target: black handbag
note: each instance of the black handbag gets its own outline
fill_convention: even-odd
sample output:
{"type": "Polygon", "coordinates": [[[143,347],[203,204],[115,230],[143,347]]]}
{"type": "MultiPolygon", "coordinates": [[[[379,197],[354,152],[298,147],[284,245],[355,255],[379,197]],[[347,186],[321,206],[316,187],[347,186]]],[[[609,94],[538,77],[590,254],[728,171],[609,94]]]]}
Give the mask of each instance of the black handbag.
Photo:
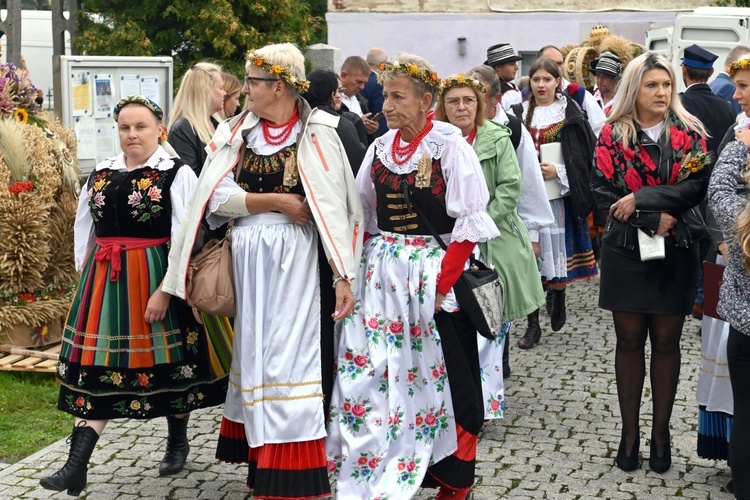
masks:
{"type": "MultiPolygon", "coordinates": [[[[471,256],[469,268],[464,271],[453,287],[454,292],[461,309],[480,335],[490,340],[495,340],[500,332],[503,321],[503,287],[496,270],[471,256]]],[[[447,252],[447,246],[435,229],[416,204],[407,197],[407,203],[411,204],[422,221],[442,248],[447,252]]]]}

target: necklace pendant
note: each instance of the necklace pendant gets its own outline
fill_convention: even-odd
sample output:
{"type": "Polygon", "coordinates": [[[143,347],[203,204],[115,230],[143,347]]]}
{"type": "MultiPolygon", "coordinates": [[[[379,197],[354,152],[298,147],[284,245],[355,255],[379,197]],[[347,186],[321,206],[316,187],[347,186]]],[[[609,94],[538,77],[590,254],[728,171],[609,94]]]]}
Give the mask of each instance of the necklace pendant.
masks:
{"type": "Polygon", "coordinates": [[[298,173],[298,168],[296,156],[296,151],[292,150],[290,154],[285,160],[283,183],[284,187],[293,187],[297,185],[299,180],[298,173]]]}
{"type": "Polygon", "coordinates": [[[419,161],[417,170],[417,174],[415,178],[415,188],[426,188],[430,187],[431,176],[432,170],[432,162],[430,157],[425,151],[419,161]]]}

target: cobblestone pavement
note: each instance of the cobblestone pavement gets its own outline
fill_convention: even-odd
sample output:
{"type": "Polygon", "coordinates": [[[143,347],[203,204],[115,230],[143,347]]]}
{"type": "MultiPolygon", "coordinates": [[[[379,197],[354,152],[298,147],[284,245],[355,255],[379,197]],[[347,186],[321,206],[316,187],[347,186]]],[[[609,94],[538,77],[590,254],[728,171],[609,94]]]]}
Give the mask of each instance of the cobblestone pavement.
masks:
{"type": "MultiPolygon", "coordinates": [[[[699,459],[696,454],[697,411],[695,396],[700,354],[699,322],[689,318],[683,333],[681,378],[672,420],[673,466],[666,474],[656,474],[648,469],[648,439],[650,435],[650,385],[647,378],[642,408],[641,433],[642,465],[636,472],[625,473],[613,466],[621,431],[613,366],[615,341],[610,314],[596,308],[597,280],[570,286],[568,294],[568,322],[563,331],[551,333],[546,316],[542,315],[545,333],[539,346],[524,352],[514,345],[526,326],[522,319],[512,335],[511,364],[513,374],[506,387],[507,409],[505,419],[486,423],[479,442],[477,476],[473,494],[474,500],[543,498],[558,499],[597,498],[630,499],[661,499],[679,497],[695,499],[732,499],[724,488],[730,477],[726,463],[699,459]]],[[[106,500],[147,498],[236,499],[250,498],[244,486],[245,467],[218,463],[214,458],[221,408],[195,412],[190,422],[191,454],[185,471],[173,477],[161,478],[157,468],[165,447],[166,425],[164,418],[153,421],[122,420],[110,422],[92,457],[87,486],[81,498],[106,500]]],[[[66,498],[65,492],[54,494],[38,487],[39,478],[60,468],[68,451],[64,439],[15,464],[0,469],[0,498],[66,498]]],[[[422,490],[417,498],[421,500],[434,497],[434,490],[422,490]]]]}

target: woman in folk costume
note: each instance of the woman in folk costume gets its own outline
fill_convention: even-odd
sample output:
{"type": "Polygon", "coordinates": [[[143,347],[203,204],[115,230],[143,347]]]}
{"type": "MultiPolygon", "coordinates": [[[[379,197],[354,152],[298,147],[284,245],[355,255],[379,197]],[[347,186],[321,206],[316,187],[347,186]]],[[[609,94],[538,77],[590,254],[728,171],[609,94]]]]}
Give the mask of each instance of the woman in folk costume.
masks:
{"type": "MultiPolygon", "coordinates": [[[[540,234],[542,280],[553,290],[551,325],[552,331],[559,331],[566,323],[565,290],[567,284],[597,275],[596,264],[587,219],[591,206],[588,182],[596,139],[590,124],[577,102],[567,94],[573,90],[570,85],[565,94],[561,93],[561,78],[558,66],[551,58],[540,58],[532,65],[529,72],[532,95],[529,101],[523,103],[522,118],[540,154],[540,165],[545,180],[555,182],[562,196],[549,201],[556,221],[550,229],[540,234]],[[560,143],[561,147],[562,163],[546,161],[541,155],[542,145],[560,143]]],[[[536,330],[529,329],[518,342],[520,348],[531,348],[541,337],[541,329],[537,326],[536,330]]],[[[532,313],[538,318],[538,311],[532,313]]]]}
{"type": "Polygon", "coordinates": [[[185,275],[201,221],[206,217],[212,229],[234,218],[231,234],[236,310],[232,368],[216,458],[232,462],[249,462],[248,484],[255,498],[315,498],[330,495],[324,448],[325,428],[324,408],[333,383],[333,322],[349,315],[355,306],[351,288],[361,251],[362,208],[348,161],[337,131],[340,118],[312,109],[297,94],[306,88],[303,55],[293,44],[269,45],[247,55],[245,88],[248,111],[220,125],[208,148],[208,157],[183,227],[175,239],[170,272],[165,281],[165,289],[179,296],[185,295],[185,275]]]}
{"type": "Polygon", "coordinates": [[[487,419],[502,418],[504,412],[503,357],[504,343],[512,320],[525,316],[539,308],[544,301],[544,293],[539,278],[539,272],[528,232],[517,211],[517,207],[521,192],[521,173],[507,127],[485,119],[485,90],[481,82],[463,75],[455,75],[443,80],[443,90],[439,99],[436,116],[460,128],[463,135],[477,154],[490,194],[487,210],[500,231],[500,236],[480,245],[483,257],[496,269],[503,284],[503,329],[495,340],[479,338],[479,347],[485,415],[487,419]]]}
{"type": "Polygon", "coordinates": [[[190,410],[222,404],[228,377],[218,375],[211,366],[206,338],[186,304],[169,296],[160,287],[167,265],[168,245],[196,185],[196,176],[189,167],[167,153],[158,142],[164,131],[162,111],[156,103],[142,96],[134,95],[121,99],[114,110],[122,153],[98,164],[82,190],[75,226],[76,263],[83,273],[66,324],[57,375],[61,383],[58,408],[76,417],[68,460],[61,470],[39,482],[43,487],[77,496],[86,484],[88,462],[94,447],[108,420],[124,417],[146,419],[167,415],[169,431],[166,454],[158,470],[162,476],[182,471],[189,451],[186,430],[190,410]]]}
{"type": "Polygon", "coordinates": [[[384,113],[391,131],[372,142],[356,180],[365,210],[366,230],[370,236],[364,248],[356,294],[358,301],[353,318],[344,321],[337,354],[337,371],[332,401],[328,440],[329,470],[337,474],[337,491],[341,498],[410,498],[420,486],[441,487],[438,498],[465,498],[473,484],[477,437],[483,418],[476,331],[457,304],[452,289],[475,245],[499,234],[486,209],[488,193],[477,157],[456,127],[442,122],[433,122],[430,111],[441,84],[431,65],[421,57],[403,54],[381,65],[380,79],[384,88],[384,113]],[[427,220],[449,245],[445,253],[432,236],[427,220]]]}

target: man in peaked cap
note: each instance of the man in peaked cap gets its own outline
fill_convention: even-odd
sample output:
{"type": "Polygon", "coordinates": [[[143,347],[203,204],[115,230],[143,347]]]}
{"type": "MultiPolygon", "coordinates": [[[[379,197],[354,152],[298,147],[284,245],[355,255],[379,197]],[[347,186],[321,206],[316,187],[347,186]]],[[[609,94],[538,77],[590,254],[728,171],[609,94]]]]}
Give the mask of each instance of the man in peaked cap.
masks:
{"type": "Polygon", "coordinates": [[[590,64],[590,71],[595,75],[596,87],[594,93],[595,98],[603,110],[608,117],[615,102],[617,88],[623,71],[623,67],[619,58],[614,52],[608,51],[604,51],[595,59],[590,64]]]}
{"type": "Polygon", "coordinates": [[[518,70],[518,66],[517,61],[522,60],[522,57],[517,55],[511,45],[507,43],[502,43],[491,46],[487,50],[487,59],[484,64],[492,67],[495,71],[501,82],[501,104],[506,112],[513,105],[523,102],[523,97],[520,90],[512,81],[515,77],[518,70]]]}
{"type": "MultiPolygon", "coordinates": [[[[734,123],[735,116],[731,106],[726,100],[714,94],[706,82],[713,73],[713,64],[718,56],[696,45],[685,48],[682,63],[682,73],[683,81],[687,88],[684,93],[680,93],[681,101],[686,110],[702,122],[708,135],[706,139],[708,151],[712,153],[715,161],[719,145],[726,132],[734,123]]],[[[701,260],[715,254],[717,245],[724,239],[720,232],[711,231],[711,240],[704,239],[701,243],[701,260]]],[[[693,309],[693,316],[700,319],[703,313],[703,289],[700,277],[697,286],[697,294],[693,309]]],[[[712,214],[706,211],[705,200],[700,206],[703,215],[709,222],[709,227],[717,227],[710,222],[713,218],[712,214]]]]}

